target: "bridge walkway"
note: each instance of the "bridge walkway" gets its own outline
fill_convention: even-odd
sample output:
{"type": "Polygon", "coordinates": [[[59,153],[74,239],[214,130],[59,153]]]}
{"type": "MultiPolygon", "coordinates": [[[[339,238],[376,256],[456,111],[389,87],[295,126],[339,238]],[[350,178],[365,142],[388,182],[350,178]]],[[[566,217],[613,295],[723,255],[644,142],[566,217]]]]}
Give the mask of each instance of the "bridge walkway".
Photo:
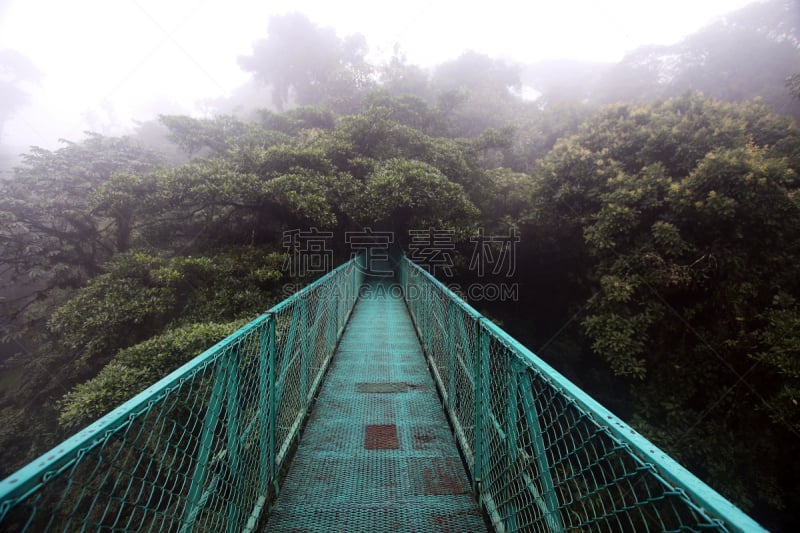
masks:
{"type": "Polygon", "coordinates": [[[399,291],[386,280],[380,280],[366,286],[340,342],[272,512],[266,525],[267,531],[372,531],[377,532],[486,531],[486,526],[471,492],[465,471],[410,318],[399,291]]]}

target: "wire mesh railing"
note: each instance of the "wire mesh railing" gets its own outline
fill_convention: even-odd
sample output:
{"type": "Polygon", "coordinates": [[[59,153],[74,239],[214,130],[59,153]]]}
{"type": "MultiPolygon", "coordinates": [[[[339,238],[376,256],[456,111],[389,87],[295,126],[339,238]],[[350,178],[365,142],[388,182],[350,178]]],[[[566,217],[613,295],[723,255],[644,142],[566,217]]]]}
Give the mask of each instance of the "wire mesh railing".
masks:
{"type": "Polygon", "coordinates": [[[363,258],[351,260],[278,305],[0,483],[0,531],[75,531],[80,530],[147,531],[253,531],[278,490],[279,473],[287,460],[314,395],[356,301],[363,278],[363,258]]]}
{"type": "Polygon", "coordinates": [[[473,481],[475,492],[497,531],[631,531],[764,531],[758,524],[479,313],[424,270],[404,257],[400,262],[399,275],[405,299],[473,481]]]}

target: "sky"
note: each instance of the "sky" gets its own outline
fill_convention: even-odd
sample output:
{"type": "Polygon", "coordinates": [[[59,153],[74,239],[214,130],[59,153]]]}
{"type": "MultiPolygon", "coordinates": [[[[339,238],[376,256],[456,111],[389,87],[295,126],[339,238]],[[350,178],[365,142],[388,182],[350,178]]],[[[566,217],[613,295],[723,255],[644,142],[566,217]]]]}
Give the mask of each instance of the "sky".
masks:
{"type": "Polygon", "coordinates": [[[200,115],[204,111],[197,101],[229,94],[250,76],[238,68],[237,56],[251,52],[253,42],[266,36],[266,25],[270,15],[297,11],[305,14],[317,25],[335,27],[340,37],[362,32],[370,47],[369,59],[377,63],[390,57],[396,44],[412,63],[429,67],[457,57],[467,49],[524,63],[547,59],[579,59],[595,61],[619,61],[626,53],[643,44],[671,44],[705,26],[724,13],[737,9],[754,0],[526,0],[461,1],[453,0],[407,0],[403,2],[294,0],[290,1],[204,0],[0,0],[0,50],[11,49],[26,55],[44,75],[38,85],[29,85],[30,103],[5,125],[0,144],[22,152],[31,144],[55,149],[59,137],[77,141],[87,129],[122,135],[135,121],[154,118],[157,113],[178,112],[200,115]]]}

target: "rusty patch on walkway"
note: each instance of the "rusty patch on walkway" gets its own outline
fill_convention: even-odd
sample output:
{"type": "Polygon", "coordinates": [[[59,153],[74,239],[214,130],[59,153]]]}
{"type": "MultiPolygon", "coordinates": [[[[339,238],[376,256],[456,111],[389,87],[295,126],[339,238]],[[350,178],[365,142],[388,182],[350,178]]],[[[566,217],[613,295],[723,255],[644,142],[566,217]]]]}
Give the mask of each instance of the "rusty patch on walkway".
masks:
{"type": "Polygon", "coordinates": [[[369,450],[386,449],[399,449],[399,443],[396,425],[392,424],[390,425],[367,425],[365,436],[365,448],[369,450]]]}
{"type": "Polygon", "coordinates": [[[431,434],[425,433],[421,433],[415,432],[413,435],[413,442],[412,447],[416,450],[427,450],[435,447],[436,443],[436,436],[431,434]]]}
{"type": "Polygon", "coordinates": [[[408,383],[404,382],[388,382],[366,383],[362,382],[356,384],[356,390],[360,393],[404,393],[408,391],[408,383]]]}
{"type": "Polygon", "coordinates": [[[465,478],[461,472],[462,466],[459,460],[455,458],[446,458],[432,457],[423,459],[411,459],[412,466],[409,470],[414,488],[414,494],[426,496],[460,494],[470,492],[465,478]]]}

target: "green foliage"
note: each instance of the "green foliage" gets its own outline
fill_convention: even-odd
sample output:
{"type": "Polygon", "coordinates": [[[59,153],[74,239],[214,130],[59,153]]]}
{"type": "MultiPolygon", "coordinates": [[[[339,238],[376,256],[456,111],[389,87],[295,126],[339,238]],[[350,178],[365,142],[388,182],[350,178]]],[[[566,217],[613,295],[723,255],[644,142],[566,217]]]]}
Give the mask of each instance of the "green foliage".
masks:
{"type": "Polygon", "coordinates": [[[91,133],[82,143],[71,143],[53,152],[39,148],[32,148],[30,153],[23,156],[23,165],[16,169],[13,177],[0,182],[0,296],[12,296],[1,309],[3,316],[3,333],[20,334],[19,326],[28,323],[31,329],[38,329],[48,312],[41,305],[62,290],[78,288],[90,277],[101,273],[103,264],[115,253],[127,251],[126,210],[98,210],[91,200],[93,192],[119,172],[142,173],[150,170],[160,163],[160,158],[156,153],[142,148],[129,138],[109,138],[91,133]]]}
{"type": "MultiPolygon", "coordinates": [[[[97,204],[114,206],[114,202],[130,203],[129,225],[131,246],[171,250],[177,253],[184,253],[230,242],[230,233],[242,234],[242,227],[252,227],[255,214],[265,201],[264,181],[248,168],[242,168],[234,157],[243,155],[237,152],[232,158],[198,159],[176,168],[159,170],[145,177],[118,176],[105,187],[99,189],[95,197],[97,204]],[[137,189],[136,184],[141,179],[147,186],[137,189]],[[121,194],[127,189],[131,194],[121,194]]],[[[260,166],[261,161],[255,161],[253,166],[260,166]]]]}
{"type": "Polygon", "coordinates": [[[540,185],[537,179],[527,174],[515,172],[505,168],[498,168],[487,171],[486,186],[480,198],[476,200],[482,214],[482,218],[487,230],[493,228],[500,230],[512,226],[517,226],[529,222],[533,215],[533,198],[538,194],[540,185]]]}
{"type": "Polygon", "coordinates": [[[396,114],[395,109],[383,107],[369,107],[357,115],[344,117],[341,122],[341,132],[346,136],[354,151],[358,156],[379,160],[386,160],[394,158],[415,159],[437,167],[452,181],[466,185],[474,173],[464,149],[456,142],[450,139],[430,136],[412,127],[396,122],[392,117],[396,114]]]}
{"type": "Polygon", "coordinates": [[[587,120],[592,112],[591,108],[583,104],[563,103],[548,105],[543,109],[531,102],[524,105],[517,105],[512,121],[513,129],[505,128],[512,132],[509,144],[496,147],[500,153],[500,162],[488,166],[504,166],[520,172],[531,173],[539,160],[551,150],[559,140],[577,133],[578,127],[587,120]]]}
{"type": "Polygon", "coordinates": [[[207,320],[226,320],[255,315],[273,301],[278,293],[277,282],[281,280],[282,255],[253,248],[235,248],[227,251],[220,251],[211,257],[176,257],[169,260],[139,252],[114,256],[107,266],[107,272],[94,278],[73,298],[54,313],[49,325],[65,345],[78,354],[84,362],[106,361],[117,351],[154,335],[168,325],[207,320]]]}
{"type": "Polygon", "coordinates": [[[225,155],[235,146],[246,144],[255,145],[265,148],[285,141],[286,137],[241,121],[233,116],[222,115],[209,119],[197,119],[186,116],[172,115],[160,115],[159,121],[170,130],[169,138],[184,150],[189,156],[205,151],[204,155],[221,156],[225,155]]]}
{"type": "Polygon", "coordinates": [[[687,175],[708,152],[715,149],[740,147],[752,141],[761,146],[772,146],[787,138],[795,138],[789,119],[773,116],[765,105],[756,103],[737,105],[706,99],[696,94],[688,93],[678,98],[645,106],[622,104],[608,107],[582,126],[579,134],[585,147],[600,152],[621,163],[626,172],[638,172],[644,166],[656,161],[664,165],[669,175],[679,177],[687,175]]]}
{"type": "Polygon", "coordinates": [[[108,266],[108,272],[95,278],[71,300],[57,311],[51,319],[51,328],[60,335],[67,346],[82,353],[82,357],[88,359],[106,354],[152,334],[160,322],[169,316],[177,303],[175,291],[151,277],[151,271],[160,266],[161,261],[143,254],[116,256],[108,266]]]}
{"type": "Polygon", "coordinates": [[[384,89],[370,92],[365,99],[364,105],[366,109],[373,108],[380,108],[387,110],[385,117],[400,124],[414,128],[430,135],[440,135],[445,131],[444,124],[445,118],[439,110],[430,106],[426,100],[416,95],[406,94],[395,96],[391,95],[390,91],[384,89]]]}
{"type": "Polygon", "coordinates": [[[330,179],[323,175],[317,174],[312,170],[304,170],[300,166],[295,173],[281,175],[268,182],[267,190],[272,196],[274,201],[292,214],[297,220],[306,225],[325,227],[333,227],[337,225],[337,220],[329,193],[340,183],[338,179],[330,179]]]}
{"type": "Polygon", "coordinates": [[[463,231],[469,228],[464,226],[477,217],[478,211],[465,195],[462,187],[448,180],[446,176],[433,166],[419,161],[400,159],[391,159],[377,165],[375,169],[365,180],[365,191],[353,208],[357,220],[366,226],[372,225],[376,227],[391,229],[399,236],[407,235],[409,229],[422,229],[429,228],[452,229],[463,231]]]}
{"type": "Polygon", "coordinates": [[[77,386],[64,397],[60,404],[59,422],[66,428],[76,430],[98,418],[187,362],[205,349],[229,335],[244,324],[243,320],[224,323],[206,322],[194,323],[168,330],[130,347],[119,351],[95,377],[77,386]]]}
{"type": "Polygon", "coordinates": [[[582,323],[596,353],[606,360],[616,374],[633,379],[636,423],[645,432],[745,508],[762,503],[775,507],[787,506],[790,475],[776,466],[791,460],[785,451],[795,437],[800,409],[794,401],[799,383],[793,367],[799,355],[792,330],[797,319],[795,301],[800,294],[800,211],[797,203],[798,177],[793,148],[798,131],[787,121],[772,114],[760,104],[732,105],[689,96],[645,106],[619,105],[604,109],[582,126],[576,136],[561,142],[540,162],[537,174],[542,180],[534,220],[558,233],[561,246],[584,248],[574,269],[592,283],[593,295],[588,299],[582,323]],[[745,458],[754,450],[772,458],[753,469],[745,458]],[[721,449],[730,460],[720,462],[721,449]]]}
{"type": "Polygon", "coordinates": [[[335,117],[332,111],[323,107],[307,106],[297,108],[283,114],[275,113],[265,109],[258,112],[261,126],[266,130],[272,130],[291,135],[295,135],[304,129],[318,129],[331,130],[335,128],[335,117]]]}
{"type": "Polygon", "coordinates": [[[300,129],[315,129],[333,130],[335,127],[335,115],[331,110],[323,107],[308,106],[296,108],[286,113],[289,118],[299,124],[300,129]]]}
{"type": "Polygon", "coordinates": [[[334,169],[324,152],[312,147],[283,145],[267,149],[263,154],[263,158],[258,170],[262,176],[273,177],[298,169],[328,173],[332,173],[334,169]]]}

